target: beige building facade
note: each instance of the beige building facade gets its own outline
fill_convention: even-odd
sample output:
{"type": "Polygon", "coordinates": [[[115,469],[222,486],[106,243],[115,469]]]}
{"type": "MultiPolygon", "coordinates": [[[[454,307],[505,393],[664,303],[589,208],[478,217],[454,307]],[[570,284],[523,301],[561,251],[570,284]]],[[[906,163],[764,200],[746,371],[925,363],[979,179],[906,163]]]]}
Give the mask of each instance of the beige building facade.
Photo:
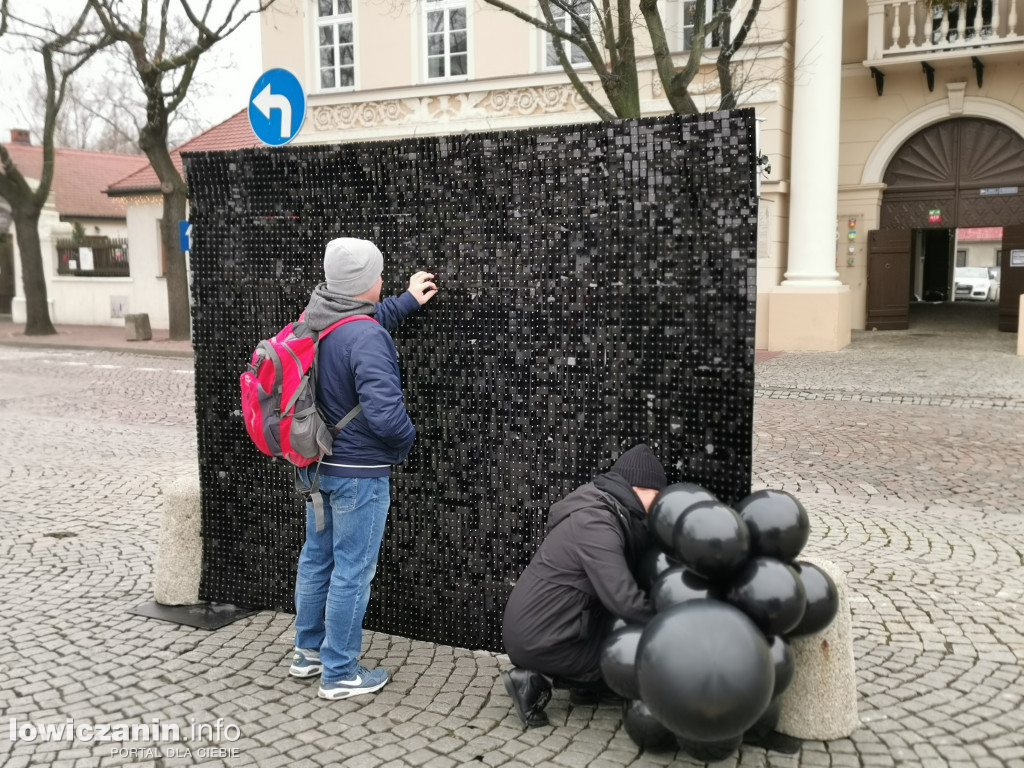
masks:
{"type": "MultiPolygon", "coordinates": [[[[851,330],[875,327],[879,304],[906,304],[918,298],[908,286],[920,284],[927,242],[935,247],[937,229],[954,233],[960,227],[1009,227],[1024,222],[1024,0],[967,0],[950,9],[935,9],[924,0],[766,0],[737,60],[742,106],[755,108],[760,127],[760,147],[772,169],[762,178],[758,253],[757,348],[835,350],[849,343],[851,330]],[[993,158],[966,151],[972,142],[1000,149],[993,158]],[[929,174],[916,172],[922,157],[934,166],[929,174]],[[882,262],[901,274],[893,281],[882,262]],[[980,168],[995,161],[1000,170],[980,168]]],[[[319,144],[530,127],[597,120],[552,58],[548,34],[478,0],[280,0],[261,16],[263,69],[286,68],[300,78],[307,95],[307,112],[296,142],[319,144]]],[[[683,64],[695,1],[660,0],[668,41],[683,64]]],[[[650,51],[640,48],[639,78],[644,115],[670,112],[650,51]]],[[[700,109],[713,111],[719,105],[712,47],[693,89],[700,109]]],[[[523,12],[539,16],[536,0],[511,0],[523,12]]],[[[581,61],[576,71],[585,83],[596,80],[589,66],[581,61]]],[[[928,260],[930,280],[940,278],[939,256],[928,260]]],[[[734,12],[735,29],[750,4],[741,0],[734,12]]],[[[650,46],[646,31],[640,28],[636,41],[650,46]]]]}

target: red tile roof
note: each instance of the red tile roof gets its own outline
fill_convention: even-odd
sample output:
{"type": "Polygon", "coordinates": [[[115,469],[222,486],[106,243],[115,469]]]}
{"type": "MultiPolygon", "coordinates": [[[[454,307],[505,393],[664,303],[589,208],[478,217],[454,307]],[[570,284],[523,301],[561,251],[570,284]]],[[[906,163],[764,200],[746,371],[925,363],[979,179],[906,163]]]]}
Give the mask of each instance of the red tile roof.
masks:
{"type": "Polygon", "coordinates": [[[959,241],[974,240],[1001,240],[1003,235],[1003,227],[979,227],[977,228],[959,228],[957,231],[957,238],[959,241]]]}
{"type": "MultiPolygon", "coordinates": [[[[171,152],[171,158],[179,172],[183,170],[181,152],[196,152],[247,148],[263,145],[250,128],[247,107],[225,121],[196,136],[178,147],[171,152]]],[[[106,193],[112,196],[128,196],[158,192],[160,185],[156,172],[148,165],[111,185],[106,193]]]]}
{"type": "MultiPolygon", "coordinates": [[[[148,160],[142,155],[129,155],[60,148],[56,148],[52,188],[57,209],[62,218],[125,218],[125,206],[123,201],[112,199],[103,192],[111,183],[143,167],[148,167],[148,160]]],[[[28,178],[38,179],[42,173],[43,147],[23,144],[9,143],[4,145],[22,174],[28,178]]]]}

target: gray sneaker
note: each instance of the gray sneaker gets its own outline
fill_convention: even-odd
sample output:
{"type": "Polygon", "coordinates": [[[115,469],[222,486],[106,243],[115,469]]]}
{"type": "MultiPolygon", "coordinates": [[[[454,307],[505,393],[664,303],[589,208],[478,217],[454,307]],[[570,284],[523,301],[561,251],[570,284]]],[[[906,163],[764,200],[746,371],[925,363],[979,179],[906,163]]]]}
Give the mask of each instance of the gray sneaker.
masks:
{"type": "Polygon", "coordinates": [[[294,650],[292,663],[289,670],[290,675],[301,678],[305,678],[320,674],[323,668],[318,651],[307,649],[300,649],[296,647],[294,650]]]}
{"type": "Polygon", "coordinates": [[[389,676],[386,670],[379,668],[370,670],[359,666],[353,679],[339,681],[332,683],[321,683],[318,693],[318,697],[330,700],[342,699],[363,694],[371,693],[381,689],[389,680],[389,676]]]}

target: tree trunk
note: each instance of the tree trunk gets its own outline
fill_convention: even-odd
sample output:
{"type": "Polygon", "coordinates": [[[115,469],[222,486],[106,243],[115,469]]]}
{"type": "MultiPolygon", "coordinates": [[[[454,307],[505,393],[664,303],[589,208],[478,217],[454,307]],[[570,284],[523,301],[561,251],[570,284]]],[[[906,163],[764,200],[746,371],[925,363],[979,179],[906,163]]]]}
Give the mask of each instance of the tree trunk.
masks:
{"type": "Polygon", "coordinates": [[[26,318],[25,335],[52,335],[57,333],[48,314],[47,291],[42,253],[38,227],[40,215],[39,211],[26,210],[18,205],[12,209],[12,217],[15,225],[21,266],[26,305],[26,318]]]}
{"type": "Polygon", "coordinates": [[[169,337],[173,340],[187,340],[191,339],[190,324],[190,303],[185,253],[180,249],[178,222],[186,219],[186,204],[187,200],[185,186],[183,182],[169,194],[164,194],[161,234],[167,267],[166,277],[169,318],[169,337]]]}
{"type": "Polygon", "coordinates": [[[146,154],[161,183],[161,190],[163,194],[163,209],[161,231],[161,238],[166,260],[166,278],[169,320],[169,339],[174,340],[187,340],[191,339],[189,294],[185,254],[179,247],[178,222],[186,218],[187,191],[184,181],[174,165],[166,144],[166,118],[147,125],[140,133],[140,146],[146,154]]]}

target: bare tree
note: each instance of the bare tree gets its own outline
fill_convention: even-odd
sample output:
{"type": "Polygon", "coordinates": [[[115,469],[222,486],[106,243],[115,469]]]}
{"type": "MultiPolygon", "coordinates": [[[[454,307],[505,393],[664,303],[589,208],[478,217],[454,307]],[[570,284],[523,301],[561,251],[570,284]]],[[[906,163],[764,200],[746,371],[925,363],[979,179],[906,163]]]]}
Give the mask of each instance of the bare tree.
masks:
{"type": "Polygon", "coordinates": [[[214,12],[215,0],[207,0],[199,13],[189,0],[176,0],[186,23],[171,14],[171,0],[162,0],[159,6],[146,0],[137,3],[124,3],[119,0],[89,0],[89,4],[97,13],[107,34],[129,52],[136,78],[141,85],[146,107],[145,120],[138,128],[138,145],[148,158],[160,181],[163,198],[161,237],[167,260],[167,281],[170,338],[179,340],[190,339],[189,301],[185,257],[179,246],[176,223],[186,215],[186,185],[170,156],[169,126],[171,117],[186,99],[200,57],[214,45],[235,31],[248,17],[269,7],[275,0],[254,0],[257,6],[254,10],[239,12],[240,0],[230,0],[228,9],[222,13],[214,12]]]}
{"type": "MultiPolygon", "coordinates": [[[[538,0],[540,15],[533,15],[502,0],[483,0],[488,4],[522,19],[547,33],[557,42],[553,47],[559,63],[576,91],[592,110],[605,119],[641,117],[636,40],[637,31],[641,29],[631,0],[538,0]],[[593,69],[609,106],[604,105],[581,79],[572,59],[577,50],[593,69]]],[[[694,4],[692,35],[685,59],[678,67],[669,41],[658,0],[639,0],[638,8],[651,43],[657,73],[672,110],[681,114],[696,114],[699,110],[691,92],[691,84],[701,72],[707,41],[714,36],[718,41],[718,53],[714,70],[719,81],[720,109],[732,108],[737,104],[734,58],[745,42],[761,7],[761,0],[752,0],[742,21],[734,31],[732,25],[733,13],[742,0],[718,0],[711,14],[707,14],[709,0],[697,0],[694,4]]]]}
{"type": "MultiPolygon", "coordinates": [[[[141,125],[144,121],[146,112],[142,88],[136,86],[135,70],[130,57],[111,53],[98,57],[76,75],[75,81],[68,84],[64,105],[58,117],[54,140],[55,146],[94,151],[128,154],[140,153],[137,142],[141,125]]],[[[168,130],[168,144],[175,147],[209,128],[210,124],[196,103],[210,92],[209,84],[194,82],[183,105],[171,115],[168,130]]],[[[42,125],[45,108],[45,86],[40,80],[31,82],[28,103],[19,110],[22,122],[38,141],[42,134],[42,125]]]]}
{"type": "Polygon", "coordinates": [[[103,33],[88,30],[89,7],[85,6],[77,18],[66,31],[61,32],[14,17],[4,2],[0,10],[0,30],[29,40],[42,59],[45,82],[45,98],[42,137],[43,164],[38,183],[34,189],[13,161],[5,147],[0,143],[0,194],[10,205],[16,230],[26,304],[26,335],[46,335],[55,333],[47,306],[47,292],[38,227],[41,212],[50,193],[54,170],[54,137],[58,116],[66,95],[69,79],[91,56],[110,42],[103,33]],[[15,32],[8,26],[12,21],[19,26],[15,32]]]}

